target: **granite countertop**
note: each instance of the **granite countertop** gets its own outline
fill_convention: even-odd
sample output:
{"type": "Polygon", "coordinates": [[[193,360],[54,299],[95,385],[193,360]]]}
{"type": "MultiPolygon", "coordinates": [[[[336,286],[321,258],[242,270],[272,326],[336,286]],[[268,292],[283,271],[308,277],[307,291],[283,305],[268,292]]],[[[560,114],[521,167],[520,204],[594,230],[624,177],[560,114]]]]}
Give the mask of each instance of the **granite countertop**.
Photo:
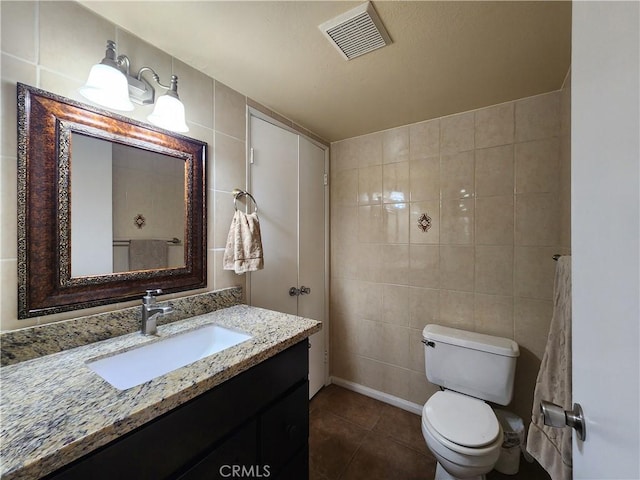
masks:
{"type": "Polygon", "coordinates": [[[0,368],[1,386],[0,412],[1,416],[0,474],[4,480],[41,477],[134,429],[295,344],[321,329],[322,322],[245,305],[238,305],[158,327],[158,337],[148,337],[133,333],[0,368]],[[150,342],[211,323],[237,329],[252,335],[251,339],[138,386],[121,391],[112,386],[85,365],[86,361],[150,342]]]}

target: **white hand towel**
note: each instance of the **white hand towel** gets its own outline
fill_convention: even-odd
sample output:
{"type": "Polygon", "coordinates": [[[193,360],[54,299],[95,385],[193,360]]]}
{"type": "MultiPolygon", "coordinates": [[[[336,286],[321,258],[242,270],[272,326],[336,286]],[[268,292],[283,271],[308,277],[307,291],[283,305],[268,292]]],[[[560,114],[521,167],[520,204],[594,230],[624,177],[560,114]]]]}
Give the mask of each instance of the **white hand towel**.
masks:
{"type": "Polygon", "coordinates": [[[236,274],[260,270],[264,268],[263,253],[259,220],[256,212],[249,214],[236,210],[231,225],[223,258],[223,268],[226,270],[234,270],[236,274]]]}
{"type": "Polygon", "coordinates": [[[572,428],[556,428],[545,426],[540,410],[540,400],[546,400],[561,406],[566,410],[572,410],[571,317],[571,256],[563,256],[558,259],[554,287],[554,308],[547,343],[536,382],[532,415],[532,422],[529,428],[526,449],[547,471],[553,480],[572,480],[572,428]]]}

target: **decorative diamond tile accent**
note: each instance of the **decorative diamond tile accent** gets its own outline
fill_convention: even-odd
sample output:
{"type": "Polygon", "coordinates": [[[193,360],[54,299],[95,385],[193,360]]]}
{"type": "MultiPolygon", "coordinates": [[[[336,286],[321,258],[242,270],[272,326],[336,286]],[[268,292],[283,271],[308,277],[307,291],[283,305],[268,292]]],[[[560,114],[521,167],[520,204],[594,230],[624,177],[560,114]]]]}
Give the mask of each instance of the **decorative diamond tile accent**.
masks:
{"type": "Polygon", "coordinates": [[[431,217],[429,217],[427,213],[424,213],[420,215],[420,216],[417,223],[419,229],[426,233],[431,227],[432,225],[432,221],[431,217]]]}
{"type": "Polygon", "coordinates": [[[138,214],[134,219],[134,224],[140,229],[145,225],[146,221],[145,217],[141,214],[138,214]]]}

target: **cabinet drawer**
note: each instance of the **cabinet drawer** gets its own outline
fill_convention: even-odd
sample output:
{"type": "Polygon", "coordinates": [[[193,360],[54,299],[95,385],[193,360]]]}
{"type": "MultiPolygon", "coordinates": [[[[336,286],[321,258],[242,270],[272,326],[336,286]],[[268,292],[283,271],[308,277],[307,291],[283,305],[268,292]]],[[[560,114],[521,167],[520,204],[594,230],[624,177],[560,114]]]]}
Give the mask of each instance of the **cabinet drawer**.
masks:
{"type": "Polygon", "coordinates": [[[256,468],[257,434],[257,421],[254,419],[235,433],[184,474],[178,477],[179,480],[210,480],[216,478],[233,477],[233,473],[237,471],[249,472],[256,468]]]}
{"type": "Polygon", "coordinates": [[[297,451],[308,444],[309,426],[308,387],[308,381],[305,381],[261,415],[260,420],[260,448],[261,454],[260,459],[261,463],[269,465],[272,472],[278,472],[297,451]]]}

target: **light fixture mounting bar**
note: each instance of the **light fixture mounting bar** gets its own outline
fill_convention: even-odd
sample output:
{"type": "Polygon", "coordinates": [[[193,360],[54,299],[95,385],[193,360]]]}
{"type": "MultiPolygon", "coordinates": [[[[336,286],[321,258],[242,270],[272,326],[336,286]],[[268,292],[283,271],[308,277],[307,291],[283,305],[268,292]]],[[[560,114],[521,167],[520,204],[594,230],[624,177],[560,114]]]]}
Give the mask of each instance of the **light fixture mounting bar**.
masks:
{"type": "Polygon", "coordinates": [[[80,90],[81,94],[98,105],[117,110],[131,111],[135,108],[132,102],[141,105],[155,104],[153,111],[146,117],[149,122],[159,127],[169,130],[183,133],[189,131],[185,118],[185,108],[178,95],[177,87],[178,83],[176,75],[171,75],[170,84],[166,86],[160,82],[160,78],[153,68],[146,66],[140,68],[136,76],[130,74],[131,61],[126,55],[117,55],[115,42],[108,39],[105,56],[100,63],[93,66],[86,83],[80,90]],[[155,90],[149,81],[142,77],[143,73],[150,71],[158,86],[168,91],[156,100],[155,95],[155,90]]]}

